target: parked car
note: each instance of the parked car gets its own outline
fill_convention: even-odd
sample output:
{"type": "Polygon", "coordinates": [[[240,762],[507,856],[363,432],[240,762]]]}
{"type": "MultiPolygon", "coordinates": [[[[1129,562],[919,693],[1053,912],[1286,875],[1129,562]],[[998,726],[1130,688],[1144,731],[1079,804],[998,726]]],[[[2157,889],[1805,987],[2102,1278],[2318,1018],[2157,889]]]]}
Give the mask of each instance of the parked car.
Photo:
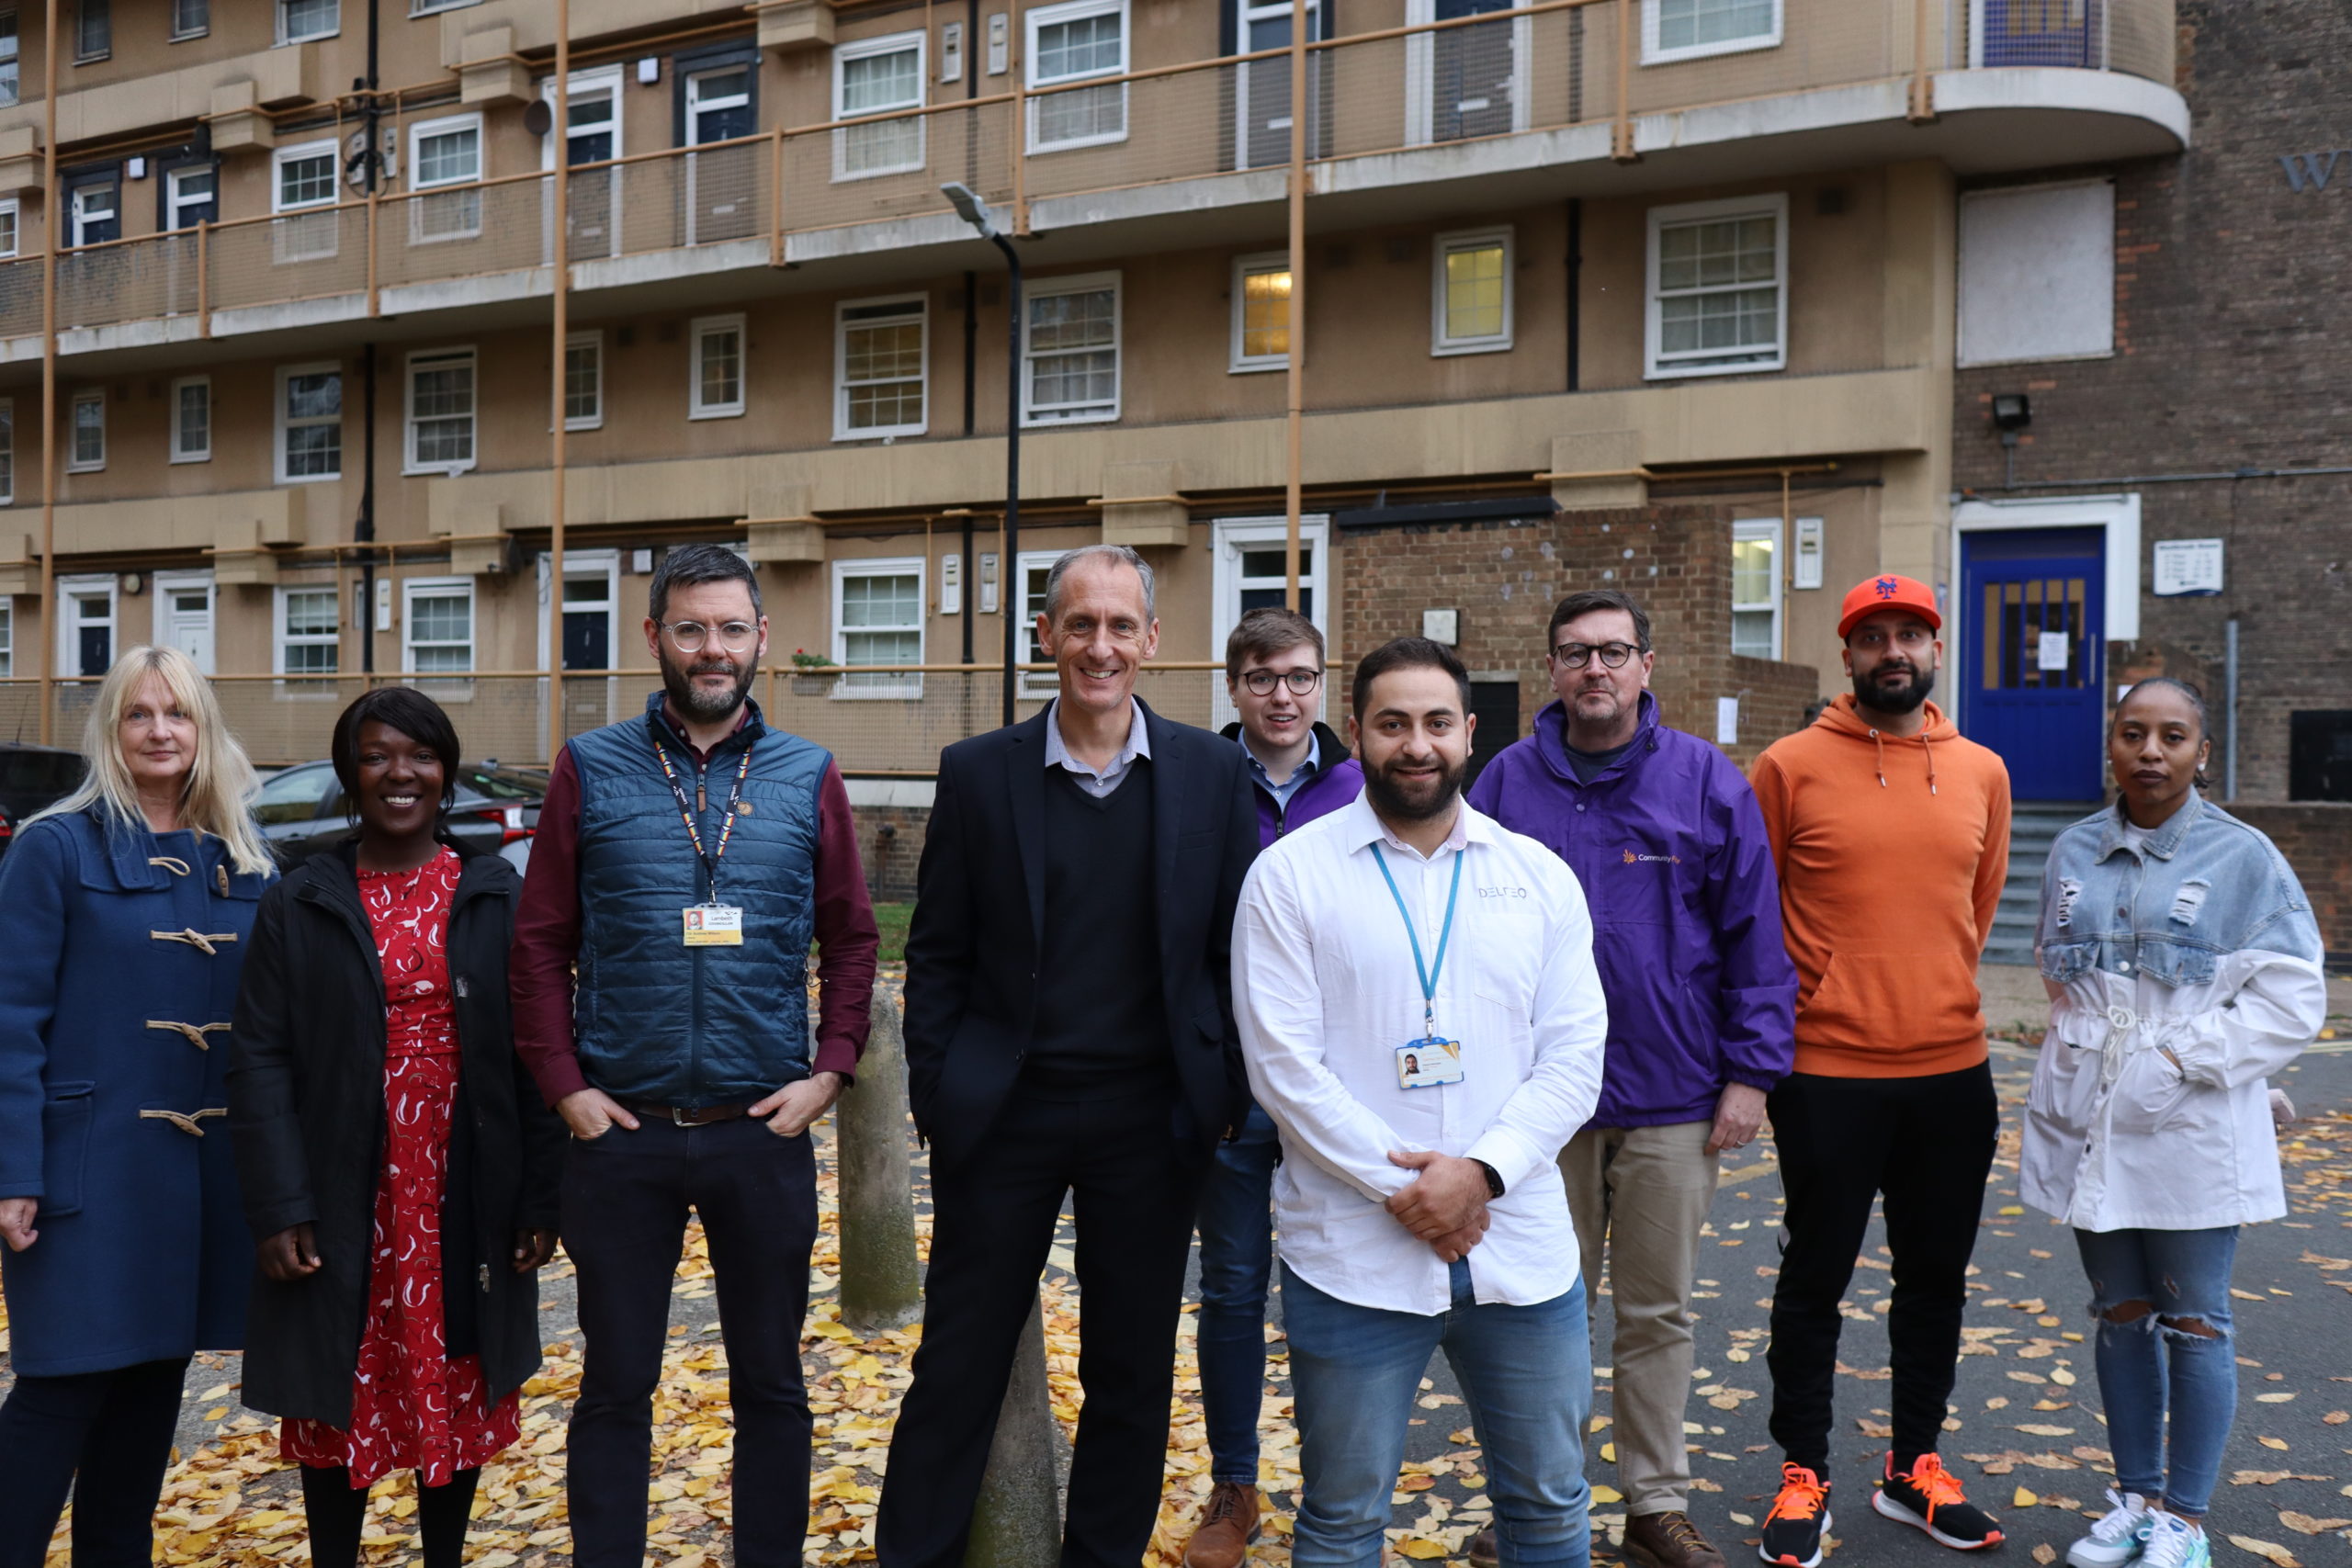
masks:
{"type": "MultiPolygon", "coordinates": [[[[506,767],[487,760],[459,768],[456,799],[446,819],[451,835],[473,847],[498,852],[521,870],[525,868],[549,777],[543,770],[506,767]]],[[[265,780],[256,801],[255,816],[281,866],[288,869],[338,840],[355,826],[343,789],[329,761],[296,763],[265,780]]]]}
{"type": "Polygon", "coordinates": [[[0,852],[12,842],[17,824],[80,787],[86,772],[86,762],[78,751],[19,742],[0,742],[0,852]]]}

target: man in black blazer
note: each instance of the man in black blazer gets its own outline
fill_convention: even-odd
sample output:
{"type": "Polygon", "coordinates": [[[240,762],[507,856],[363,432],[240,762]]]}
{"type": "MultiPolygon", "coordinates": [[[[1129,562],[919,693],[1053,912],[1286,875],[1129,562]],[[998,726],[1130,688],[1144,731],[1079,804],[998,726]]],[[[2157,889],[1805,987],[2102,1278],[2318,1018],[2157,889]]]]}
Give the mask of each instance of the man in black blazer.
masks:
{"type": "Polygon", "coordinates": [[[1052,570],[1037,634],[1058,667],[1059,696],[1038,717],[950,746],[943,754],[908,944],[905,1027],[912,1111],[931,1149],[934,1220],[922,1342],[894,1434],[876,1527],[883,1568],[958,1568],[1009,1371],[1066,1195],[1075,1194],[1085,1398],[1068,1495],[1062,1568],[1135,1568],[1149,1541],[1161,1491],[1177,1325],[1199,1176],[1247,1103],[1227,981],[1232,916],[1259,838],[1242,750],[1209,732],[1162,719],[1132,696],[1138,667],[1157,648],[1151,570],[1132,549],[1098,545],[1066,554],[1052,570]]]}

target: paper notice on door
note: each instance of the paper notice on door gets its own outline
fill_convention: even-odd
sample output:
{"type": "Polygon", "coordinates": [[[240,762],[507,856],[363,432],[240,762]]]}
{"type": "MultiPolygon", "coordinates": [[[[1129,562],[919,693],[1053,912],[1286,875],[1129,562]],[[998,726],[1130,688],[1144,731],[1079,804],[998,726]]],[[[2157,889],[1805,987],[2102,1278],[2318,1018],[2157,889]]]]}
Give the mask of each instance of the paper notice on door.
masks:
{"type": "Polygon", "coordinates": [[[2046,631],[2039,634],[2037,670],[2043,671],[2063,671],[2068,667],[2070,655],[2070,642],[2067,633],[2061,631],[2046,631]]]}

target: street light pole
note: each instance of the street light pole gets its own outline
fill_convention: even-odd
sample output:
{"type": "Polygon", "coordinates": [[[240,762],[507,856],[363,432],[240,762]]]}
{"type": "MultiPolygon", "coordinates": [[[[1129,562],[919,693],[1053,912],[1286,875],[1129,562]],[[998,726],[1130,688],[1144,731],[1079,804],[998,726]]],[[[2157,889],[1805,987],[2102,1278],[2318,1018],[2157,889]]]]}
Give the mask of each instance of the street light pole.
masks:
{"type": "Polygon", "coordinates": [[[1007,385],[1007,439],[1003,558],[1000,566],[1000,602],[1004,631],[1001,722],[1008,727],[1014,722],[1022,618],[1018,580],[1022,349],[1023,291],[1022,263],[1012,243],[993,223],[987,207],[967,186],[950,182],[941,187],[959,215],[1003,254],[1009,268],[1009,324],[1007,385]]]}

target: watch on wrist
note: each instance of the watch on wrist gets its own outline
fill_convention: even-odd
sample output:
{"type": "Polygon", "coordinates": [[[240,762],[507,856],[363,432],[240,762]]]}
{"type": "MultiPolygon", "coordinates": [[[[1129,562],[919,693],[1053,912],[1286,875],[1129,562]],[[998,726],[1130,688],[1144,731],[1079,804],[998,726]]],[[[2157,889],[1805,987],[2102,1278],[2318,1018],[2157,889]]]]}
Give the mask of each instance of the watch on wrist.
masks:
{"type": "Polygon", "coordinates": [[[1505,1184],[1495,1168],[1485,1161],[1474,1159],[1473,1163],[1477,1165],[1485,1175],[1490,1200],[1498,1199],[1505,1194],[1505,1184]]]}

